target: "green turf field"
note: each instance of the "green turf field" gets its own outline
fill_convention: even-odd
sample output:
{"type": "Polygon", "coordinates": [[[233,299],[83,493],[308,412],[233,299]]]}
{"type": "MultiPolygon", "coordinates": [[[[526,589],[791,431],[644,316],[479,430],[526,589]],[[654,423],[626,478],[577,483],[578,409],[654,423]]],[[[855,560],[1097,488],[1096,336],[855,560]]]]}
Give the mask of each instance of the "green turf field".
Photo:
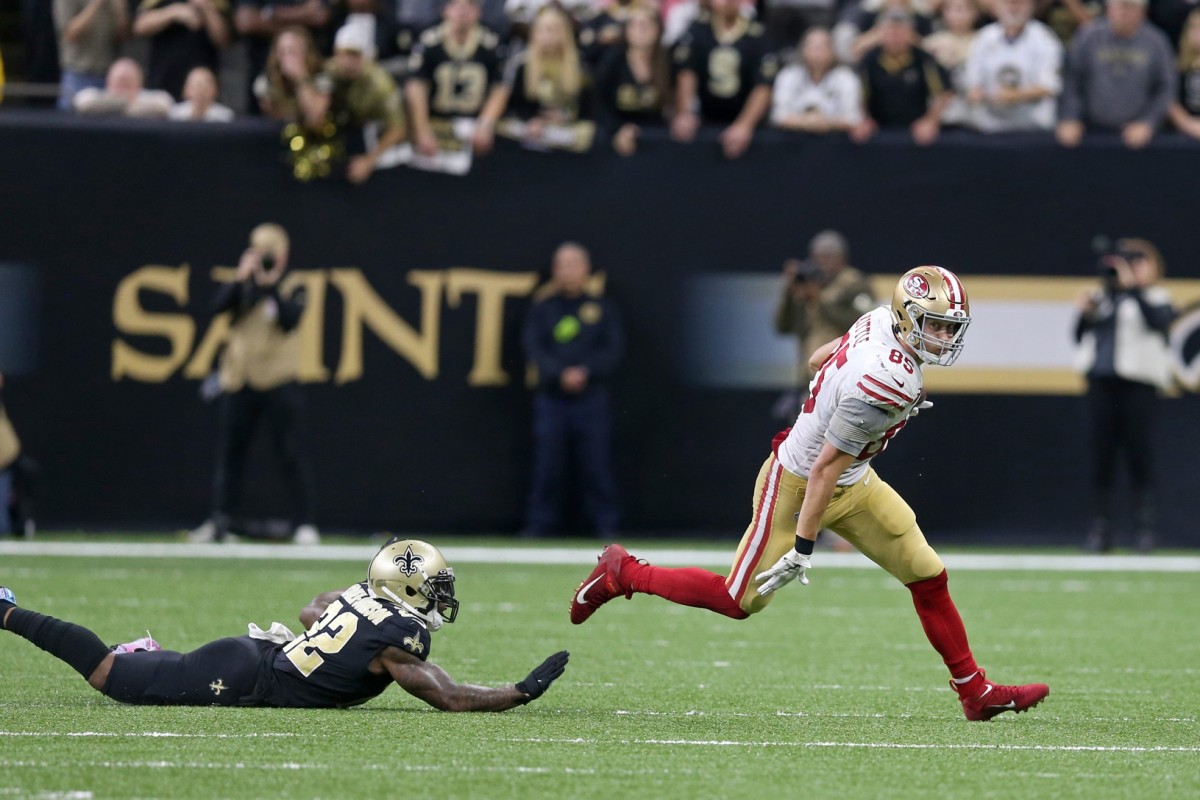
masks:
{"type": "MultiPolygon", "coordinates": [[[[984,724],[965,722],[937,656],[924,639],[906,591],[877,569],[822,569],[818,557],[810,587],[788,586],[765,614],[741,623],[645,597],[612,602],[582,627],[567,623],[567,601],[587,567],[457,565],[460,621],[435,635],[431,657],[459,679],[494,685],[519,680],[546,655],[565,647],[573,654],[566,675],[535,704],[499,715],[454,715],[435,712],[396,688],[354,710],[174,709],[124,707],[99,695],[65,665],[11,634],[0,633],[0,798],[19,797],[560,798],[1036,798],[1200,798],[1200,583],[1196,574],[960,571],[951,574],[951,588],[968,626],[977,659],[1001,682],[1048,682],[1053,693],[1041,707],[984,724]]],[[[113,643],[151,633],[169,649],[189,649],[214,638],[244,633],[247,621],[295,623],[297,611],[314,593],[357,581],[366,567],[348,563],[36,557],[9,554],[0,558],[0,583],[13,587],[22,605],[84,624],[113,643]]]]}

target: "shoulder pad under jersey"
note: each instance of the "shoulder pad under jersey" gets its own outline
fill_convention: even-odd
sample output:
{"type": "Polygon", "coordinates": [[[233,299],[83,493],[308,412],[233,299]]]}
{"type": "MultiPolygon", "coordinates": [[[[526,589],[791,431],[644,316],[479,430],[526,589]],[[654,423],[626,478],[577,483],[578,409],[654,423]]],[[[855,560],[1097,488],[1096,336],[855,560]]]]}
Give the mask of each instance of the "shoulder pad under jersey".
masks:
{"type": "Polygon", "coordinates": [[[922,379],[919,369],[910,357],[902,354],[899,362],[893,361],[890,356],[896,350],[882,346],[865,346],[853,351],[852,364],[857,367],[858,376],[851,390],[853,395],[874,406],[893,412],[905,410],[914,405],[921,391],[922,379]]]}

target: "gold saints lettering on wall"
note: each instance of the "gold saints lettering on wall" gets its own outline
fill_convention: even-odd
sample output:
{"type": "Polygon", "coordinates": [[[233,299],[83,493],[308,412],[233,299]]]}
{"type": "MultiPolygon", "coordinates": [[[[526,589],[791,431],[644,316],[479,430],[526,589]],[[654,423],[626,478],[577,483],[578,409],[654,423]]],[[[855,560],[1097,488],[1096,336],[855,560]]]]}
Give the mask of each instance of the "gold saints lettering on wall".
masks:
{"type": "MultiPolygon", "coordinates": [[[[339,357],[331,379],[338,385],[362,379],[364,373],[363,354],[364,330],[368,330],[428,380],[438,379],[443,308],[458,309],[466,298],[474,297],[476,309],[473,361],[465,383],[477,387],[508,385],[510,377],[502,366],[504,306],[509,299],[528,297],[539,281],[535,272],[503,272],[457,267],[441,270],[411,270],[406,280],[419,294],[419,318],[414,324],[400,316],[374,288],[359,268],[290,271],[282,287],[285,293],[301,285],[306,292],[307,303],[296,333],[301,342],[301,382],[328,382],[332,374],[324,362],[327,300],[331,290],[341,298],[342,316],[339,357]]],[[[230,314],[217,315],[200,335],[195,313],[189,308],[191,268],[187,263],[178,266],[146,265],[123,277],[114,292],[112,314],[118,336],[113,339],[111,351],[111,379],[161,384],[177,374],[196,381],[208,375],[229,333],[230,314]]],[[[217,266],[209,275],[216,284],[233,281],[234,269],[217,266]]]]}

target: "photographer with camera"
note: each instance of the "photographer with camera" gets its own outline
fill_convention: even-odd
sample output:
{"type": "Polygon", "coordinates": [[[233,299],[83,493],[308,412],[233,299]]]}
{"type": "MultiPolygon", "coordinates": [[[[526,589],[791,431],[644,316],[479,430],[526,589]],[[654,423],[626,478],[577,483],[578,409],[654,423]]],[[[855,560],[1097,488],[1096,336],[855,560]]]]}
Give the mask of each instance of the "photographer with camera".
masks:
{"type": "Polygon", "coordinates": [[[221,389],[217,460],[214,479],[213,517],[190,534],[190,541],[224,541],[233,513],[239,511],[245,464],[256,427],[264,417],[270,426],[272,441],[283,470],[294,507],[293,541],[299,544],[319,544],[313,509],[314,481],[302,434],[303,398],[297,379],[300,363],[300,342],[297,330],[306,303],[303,288],[284,279],[290,248],[287,232],[278,224],[266,223],[255,227],[231,283],[223,284],[213,299],[214,313],[230,312],[230,331],[220,363],[219,382],[221,389]]]}
{"type": "MultiPolygon", "coordinates": [[[[809,243],[809,256],[807,260],[789,259],[783,265],[784,282],[774,321],[777,333],[796,335],[799,346],[799,375],[801,396],[805,395],[807,386],[812,377],[808,367],[808,355],[823,344],[844,334],[857,319],[876,305],[868,278],[859,270],[848,264],[848,244],[844,236],[833,230],[824,230],[815,235],[809,243]]],[[[784,417],[793,417],[795,413],[786,413],[784,417]]]]}
{"type": "Polygon", "coordinates": [[[1165,265],[1156,246],[1144,239],[1120,239],[1112,251],[1103,253],[1097,265],[1101,278],[1100,286],[1083,294],[1078,301],[1079,315],[1075,330],[1079,369],[1087,376],[1087,397],[1093,457],[1094,516],[1084,546],[1089,552],[1108,552],[1113,546],[1113,489],[1118,453],[1124,454],[1131,482],[1137,550],[1151,552],[1156,539],[1156,511],[1153,487],[1153,428],[1159,391],[1168,385],[1170,372],[1167,348],[1167,332],[1176,314],[1167,291],[1160,285],[1165,265]]]}

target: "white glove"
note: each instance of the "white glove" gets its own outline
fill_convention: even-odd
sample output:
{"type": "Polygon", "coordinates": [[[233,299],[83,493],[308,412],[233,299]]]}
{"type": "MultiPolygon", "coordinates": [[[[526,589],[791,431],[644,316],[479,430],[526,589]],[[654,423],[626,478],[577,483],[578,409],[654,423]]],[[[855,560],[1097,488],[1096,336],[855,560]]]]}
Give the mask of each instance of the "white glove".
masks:
{"type": "Polygon", "coordinates": [[[810,557],[791,549],[769,569],[757,575],[755,581],[764,583],[758,587],[758,594],[765,597],[791,581],[798,579],[802,585],[807,585],[809,581],[805,574],[807,569],[811,566],[810,557]]]}
{"type": "Polygon", "coordinates": [[[933,402],[928,400],[924,400],[913,407],[910,411],[908,416],[909,418],[916,417],[921,411],[929,409],[933,407],[933,402]]]}

